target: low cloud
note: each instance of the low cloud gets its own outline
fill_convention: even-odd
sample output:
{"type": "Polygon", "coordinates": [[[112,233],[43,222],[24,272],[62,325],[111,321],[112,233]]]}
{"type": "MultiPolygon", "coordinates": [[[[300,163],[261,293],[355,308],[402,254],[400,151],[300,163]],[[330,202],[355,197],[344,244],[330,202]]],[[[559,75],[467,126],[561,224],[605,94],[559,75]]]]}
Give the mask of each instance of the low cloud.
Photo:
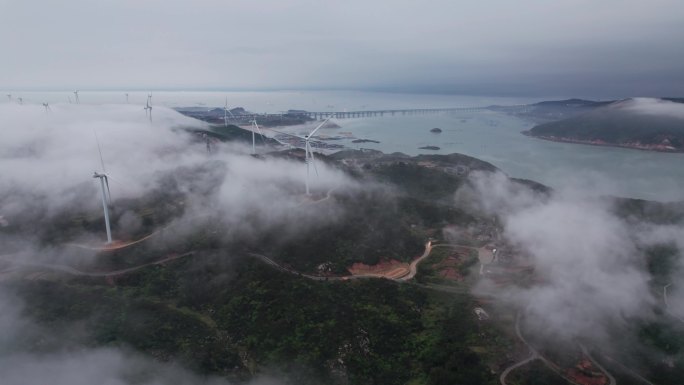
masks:
{"type": "MultiPolygon", "coordinates": [[[[101,171],[100,151],[110,183],[114,211],[121,207],[118,203],[156,194],[163,200],[147,202],[151,206],[173,202],[186,218],[209,216],[217,217],[232,230],[226,236],[243,234],[296,218],[303,229],[307,224],[336,219],[335,204],[313,208],[303,195],[305,167],[302,162],[273,158],[260,159],[249,156],[249,147],[234,143],[217,144],[211,153],[206,152],[204,143],[195,139],[184,127],[207,128],[205,123],[185,117],[170,109],[155,106],[152,123],[147,119],[143,110],[135,105],[89,105],[55,104],[49,113],[42,106],[3,104],[0,108],[0,125],[4,130],[0,150],[0,214],[9,227],[23,221],[32,226],[42,222],[57,222],[72,213],[88,216],[100,216],[102,211],[99,182],[92,177],[93,171],[101,171]],[[180,194],[180,200],[166,202],[164,194],[180,194]]],[[[312,177],[313,190],[323,193],[334,188],[357,188],[356,184],[341,172],[320,162],[317,176],[312,177]]],[[[113,224],[115,233],[124,236],[135,231],[141,224],[130,212],[122,212],[113,224]]],[[[93,233],[79,235],[90,241],[93,233]]]]}
{"type": "Polygon", "coordinates": [[[684,119],[684,103],[678,103],[662,99],[648,98],[635,98],[626,102],[624,107],[628,110],[638,113],[659,116],[667,116],[680,119],[684,119]]]}
{"type": "Polygon", "coordinates": [[[500,287],[485,279],[477,290],[484,292],[494,292],[502,298],[516,304],[525,311],[527,325],[538,335],[550,341],[588,340],[610,344],[609,337],[612,331],[625,327],[632,321],[651,319],[657,300],[649,286],[652,278],[647,269],[644,246],[674,240],[677,234],[682,235],[682,227],[678,225],[667,226],[650,224],[648,236],[643,231],[643,225],[617,216],[613,201],[603,198],[593,198],[570,191],[555,191],[548,194],[533,192],[499,174],[478,174],[473,177],[467,187],[457,193],[457,202],[476,202],[475,207],[482,213],[497,217],[503,228],[502,236],[513,250],[534,268],[534,278],[523,284],[500,287]]]}
{"type": "MultiPolygon", "coordinates": [[[[91,176],[94,170],[101,171],[99,142],[106,171],[111,177],[113,233],[126,241],[143,227],[145,218],[130,208],[137,204],[146,209],[171,212],[165,222],[157,223],[155,230],[164,229],[159,236],[150,239],[149,245],[173,245],[199,229],[210,229],[222,242],[253,237],[261,232],[275,229],[286,235],[306,231],[309,227],[337,220],[341,210],[332,199],[324,204],[315,204],[304,195],[305,164],[301,162],[270,157],[258,158],[250,156],[250,147],[234,143],[217,143],[209,154],[203,142],[182,128],[208,128],[205,124],[163,107],[154,107],[152,123],[141,108],[127,105],[53,105],[49,113],[41,106],[4,104],[0,108],[0,125],[3,129],[3,139],[0,143],[0,258],[0,273],[11,273],[12,265],[5,260],[80,267],[97,259],[96,251],[81,247],[65,247],[63,238],[54,243],[42,241],[50,231],[62,232],[62,228],[77,229],[75,234],[62,234],[69,242],[97,246],[104,243],[104,225],[96,228],[73,226],[74,221],[101,221],[102,207],[99,182],[91,176]]],[[[0,382],[13,385],[47,383],[62,385],[95,384],[228,384],[224,379],[198,376],[176,364],[158,362],[124,348],[84,348],[62,343],[62,332],[56,332],[50,348],[33,350],[22,344],[42,328],[23,315],[25,304],[0,287],[0,382]]],[[[341,172],[320,162],[311,183],[319,198],[332,190],[355,189],[360,187],[341,172]]],[[[263,377],[249,383],[256,385],[280,384],[275,380],[263,377]]],[[[78,333],[76,328],[63,333],[78,333]]]]}

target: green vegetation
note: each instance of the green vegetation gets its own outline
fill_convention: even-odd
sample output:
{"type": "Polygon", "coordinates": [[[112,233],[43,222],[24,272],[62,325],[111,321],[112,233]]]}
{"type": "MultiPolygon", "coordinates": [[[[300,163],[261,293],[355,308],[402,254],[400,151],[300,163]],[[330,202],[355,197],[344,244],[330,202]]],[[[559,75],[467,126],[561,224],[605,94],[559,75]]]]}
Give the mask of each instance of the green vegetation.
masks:
{"type": "MultiPolygon", "coordinates": [[[[345,379],[352,384],[444,384],[455,383],[494,384],[495,380],[475,353],[467,346],[483,344],[477,333],[471,303],[467,298],[432,296],[414,287],[385,280],[363,280],[343,282],[312,281],[277,271],[253,259],[242,259],[223,252],[215,252],[172,262],[165,266],[151,266],[115,279],[116,286],[109,286],[105,280],[92,278],[49,281],[23,281],[3,287],[32,305],[23,314],[41,326],[33,341],[41,341],[60,330],[66,332],[76,324],[80,325],[79,336],[70,343],[103,346],[129,346],[163,361],[176,360],[201,373],[243,378],[259,368],[272,368],[285,375],[292,383],[303,384],[332,383],[345,379]]],[[[44,352],[48,347],[38,344],[25,344],[22,349],[44,352]]]]}
{"type": "Polygon", "coordinates": [[[355,262],[362,262],[368,264],[376,264],[383,258],[407,261],[421,254],[427,237],[420,228],[411,228],[410,213],[403,212],[393,196],[382,190],[370,190],[349,195],[335,194],[336,203],[342,207],[341,216],[333,222],[316,227],[315,231],[299,234],[289,238],[261,243],[273,245],[266,251],[275,258],[301,271],[314,271],[319,264],[332,261],[333,272],[346,273],[346,268],[355,262]]]}
{"type": "Polygon", "coordinates": [[[539,359],[532,362],[511,372],[507,378],[506,383],[512,385],[555,385],[553,384],[564,385],[568,383],[560,376],[551,370],[543,363],[539,359]]]}
{"type": "Polygon", "coordinates": [[[662,384],[679,384],[684,376],[684,330],[679,322],[673,322],[673,320],[665,318],[661,318],[641,325],[638,331],[638,337],[640,341],[646,348],[638,352],[638,357],[641,361],[641,363],[647,370],[646,376],[655,383],[662,384]]]}
{"type": "Polygon", "coordinates": [[[659,115],[635,112],[623,106],[630,106],[633,101],[628,100],[615,103],[608,106],[597,108],[589,112],[557,121],[540,124],[532,128],[529,132],[531,136],[554,137],[560,139],[566,139],[618,145],[658,145],[669,146],[678,151],[684,151],[684,123],[682,119],[669,115],[659,115]]]}

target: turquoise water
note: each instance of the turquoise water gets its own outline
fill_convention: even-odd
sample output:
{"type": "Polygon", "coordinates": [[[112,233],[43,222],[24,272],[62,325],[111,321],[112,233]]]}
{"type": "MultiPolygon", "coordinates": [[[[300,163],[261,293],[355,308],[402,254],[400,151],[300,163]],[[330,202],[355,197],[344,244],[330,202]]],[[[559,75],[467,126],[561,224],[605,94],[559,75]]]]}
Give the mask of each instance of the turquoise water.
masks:
{"type": "Polygon", "coordinates": [[[444,154],[458,152],[490,162],[511,176],[530,179],[558,188],[572,189],[578,192],[599,195],[603,194],[665,201],[684,200],[684,154],[673,154],[545,141],[521,135],[520,131],[528,129],[534,124],[493,111],[452,115],[401,116],[337,121],[343,126],[337,131],[350,132],[358,138],[378,140],[379,144],[372,143],[348,144],[352,148],[371,148],[389,152],[399,151],[411,155],[426,153],[444,154]],[[441,147],[436,151],[418,149],[426,145],[441,147]],[[439,127],[444,131],[438,135],[429,131],[434,127],[439,127]]]}
{"type": "MultiPolygon", "coordinates": [[[[422,153],[436,153],[443,154],[457,152],[480,158],[495,165],[511,176],[532,179],[556,188],[569,188],[586,193],[600,195],[604,194],[667,201],[684,199],[684,154],[669,154],[625,149],[550,142],[524,136],[519,132],[531,127],[532,123],[499,113],[486,111],[473,113],[383,117],[339,120],[340,129],[321,131],[321,133],[334,135],[339,132],[350,132],[357,138],[379,140],[379,144],[370,143],[354,144],[347,140],[335,142],[354,148],[373,148],[388,152],[398,151],[411,155],[422,153]],[[439,151],[421,150],[417,148],[428,145],[439,146],[439,151]],[[428,131],[436,126],[444,130],[440,135],[428,131]]],[[[274,112],[296,109],[315,111],[343,111],[414,108],[462,107],[466,106],[509,105],[559,99],[550,97],[540,99],[480,97],[449,95],[398,94],[342,91],[310,92],[291,91],[283,92],[249,92],[153,91],[153,104],[171,107],[188,106],[223,107],[227,96],[229,107],[241,107],[254,112],[274,112]]],[[[22,97],[25,103],[66,103],[75,96],[70,91],[48,92],[10,92],[14,99],[22,97]]],[[[125,91],[79,91],[81,104],[126,103],[125,91]]],[[[148,92],[128,92],[129,103],[144,106],[148,92]]]]}

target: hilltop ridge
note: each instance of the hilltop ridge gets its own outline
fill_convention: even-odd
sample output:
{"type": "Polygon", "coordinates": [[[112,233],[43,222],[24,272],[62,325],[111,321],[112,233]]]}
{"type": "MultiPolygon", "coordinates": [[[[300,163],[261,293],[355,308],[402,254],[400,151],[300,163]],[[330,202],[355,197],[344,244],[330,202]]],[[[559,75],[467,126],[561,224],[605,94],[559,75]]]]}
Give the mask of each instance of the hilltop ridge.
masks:
{"type": "Polygon", "coordinates": [[[523,133],[527,135],[547,140],[595,145],[613,146],[645,150],[669,152],[684,152],[684,105],[673,98],[665,99],[641,98],[630,98],[601,105],[576,115],[557,121],[542,123],[523,133]]]}

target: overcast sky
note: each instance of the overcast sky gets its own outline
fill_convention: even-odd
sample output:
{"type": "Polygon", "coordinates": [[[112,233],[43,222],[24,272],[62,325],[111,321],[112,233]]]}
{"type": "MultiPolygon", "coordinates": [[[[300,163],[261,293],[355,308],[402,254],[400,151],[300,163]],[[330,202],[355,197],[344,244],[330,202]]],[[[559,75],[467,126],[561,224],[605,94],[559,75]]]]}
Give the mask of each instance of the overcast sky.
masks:
{"type": "Polygon", "coordinates": [[[435,0],[425,1],[385,0],[306,1],[302,0],[202,0],[198,1],[154,0],[0,0],[0,89],[208,89],[232,90],[249,89],[369,89],[434,91],[467,94],[513,95],[653,96],[684,96],[684,1],[678,0],[489,0],[475,1],[435,0]]]}

